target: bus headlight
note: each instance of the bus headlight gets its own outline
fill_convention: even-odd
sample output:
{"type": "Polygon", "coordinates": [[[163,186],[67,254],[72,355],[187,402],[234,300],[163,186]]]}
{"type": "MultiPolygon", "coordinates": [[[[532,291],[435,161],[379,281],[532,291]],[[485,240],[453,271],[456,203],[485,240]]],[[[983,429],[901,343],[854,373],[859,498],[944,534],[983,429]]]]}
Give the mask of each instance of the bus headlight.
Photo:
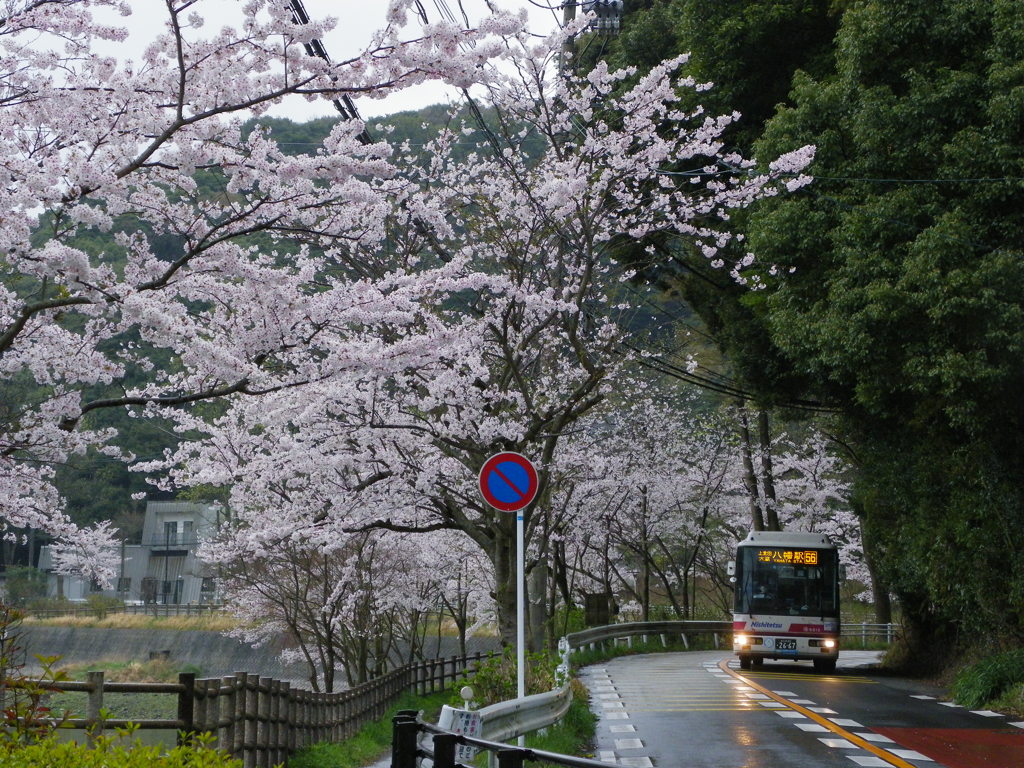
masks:
{"type": "Polygon", "coordinates": [[[745,646],[750,644],[750,638],[743,634],[739,634],[734,636],[734,643],[741,646],[745,646]]]}
{"type": "Polygon", "coordinates": [[[822,642],[822,646],[829,649],[832,649],[836,647],[836,642],[832,639],[826,639],[822,642]]]}

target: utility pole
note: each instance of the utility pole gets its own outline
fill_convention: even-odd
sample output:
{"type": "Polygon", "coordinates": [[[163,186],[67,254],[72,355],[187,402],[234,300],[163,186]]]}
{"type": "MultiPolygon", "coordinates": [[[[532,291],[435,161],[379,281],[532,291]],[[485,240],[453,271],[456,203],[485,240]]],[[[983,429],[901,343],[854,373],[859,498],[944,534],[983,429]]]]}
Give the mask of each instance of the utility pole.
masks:
{"type": "MultiPolygon", "coordinates": [[[[562,75],[566,75],[571,72],[572,64],[572,60],[575,53],[575,37],[568,37],[564,42],[562,48],[559,70],[562,75]]],[[[572,22],[576,17],[577,5],[575,0],[565,0],[563,7],[563,28],[572,22]]]]}

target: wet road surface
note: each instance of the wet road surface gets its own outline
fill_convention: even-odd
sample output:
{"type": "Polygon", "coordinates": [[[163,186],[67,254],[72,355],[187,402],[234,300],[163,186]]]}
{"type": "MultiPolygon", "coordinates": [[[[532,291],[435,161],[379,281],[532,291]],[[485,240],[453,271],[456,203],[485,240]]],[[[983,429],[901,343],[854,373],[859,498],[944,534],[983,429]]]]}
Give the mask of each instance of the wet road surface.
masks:
{"type": "Polygon", "coordinates": [[[808,662],[766,662],[763,667],[741,672],[731,656],[720,651],[625,657],[581,670],[580,677],[591,692],[592,708],[600,714],[595,757],[606,762],[643,768],[841,768],[887,766],[898,768],[1024,768],[1024,724],[994,712],[968,711],[947,701],[941,692],[919,683],[849,668],[866,657],[848,653],[842,656],[836,675],[818,675],[808,662]]]}

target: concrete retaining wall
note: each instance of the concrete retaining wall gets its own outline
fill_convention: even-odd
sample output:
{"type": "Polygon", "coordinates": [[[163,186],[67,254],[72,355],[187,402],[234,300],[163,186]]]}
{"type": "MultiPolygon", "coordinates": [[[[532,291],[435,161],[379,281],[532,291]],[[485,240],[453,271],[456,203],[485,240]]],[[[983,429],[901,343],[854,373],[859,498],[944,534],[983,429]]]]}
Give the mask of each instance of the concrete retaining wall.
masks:
{"type": "MultiPolygon", "coordinates": [[[[307,667],[303,664],[283,664],[278,657],[285,646],[285,637],[256,648],[215,631],[28,626],[22,628],[28,653],[28,670],[39,670],[33,655],[59,655],[63,664],[88,663],[107,660],[124,661],[147,661],[154,654],[167,656],[176,667],[191,665],[199,669],[199,677],[220,677],[242,671],[291,682],[305,688],[309,688],[307,667]]],[[[431,655],[448,657],[460,653],[454,638],[442,638],[439,648],[434,641],[426,643],[431,655]]],[[[468,653],[491,651],[499,646],[494,638],[476,638],[468,642],[468,653]]]]}
{"type": "Polygon", "coordinates": [[[166,655],[175,666],[194,665],[202,677],[218,677],[244,671],[306,685],[307,674],[302,664],[283,665],[277,657],[283,648],[283,642],[270,643],[258,649],[214,631],[61,627],[23,627],[29,659],[29,668],[35,668],[34,655],[60,655],[62,663],[87,663],[106,660],[125,661],[147,661],[154,655],[166,655]]]}

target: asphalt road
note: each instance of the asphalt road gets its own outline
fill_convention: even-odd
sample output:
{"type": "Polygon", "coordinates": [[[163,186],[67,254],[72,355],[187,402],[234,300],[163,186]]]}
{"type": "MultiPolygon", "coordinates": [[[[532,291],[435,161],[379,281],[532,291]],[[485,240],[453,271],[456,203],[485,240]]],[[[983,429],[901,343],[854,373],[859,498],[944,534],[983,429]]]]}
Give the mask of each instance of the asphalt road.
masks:
{"type": "Polygon", "coordinates": [[[666,768],[851,768],[855,766],[906,768],[1024,768],[1024,723],[993,712],[971,712],[951,704],[942,692],[913,681],[881,675],[863,666],[870,658],[867,654],[843,653],[836,674],[817,675],[809,662],[766,662],[763,667],[741,672],[730,654],[715,651],[625,657],[584,669],[579,677],[590,689],[592,706],[599,716],[595,757],[619,765],[666,768]]]}

